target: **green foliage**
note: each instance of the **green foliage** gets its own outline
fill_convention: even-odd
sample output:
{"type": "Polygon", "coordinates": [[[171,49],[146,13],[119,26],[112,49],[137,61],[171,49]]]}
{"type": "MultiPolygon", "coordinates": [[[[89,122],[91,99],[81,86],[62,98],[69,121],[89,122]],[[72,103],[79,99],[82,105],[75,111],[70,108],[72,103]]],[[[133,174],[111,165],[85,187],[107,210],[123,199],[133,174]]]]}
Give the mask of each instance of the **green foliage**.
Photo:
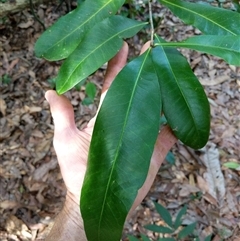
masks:
{"type": "Polygon", "coordinates": [[[165,159],[166,159],[166,160],[169,164],[174,165],[175,163],[175,158],[172,152],[168,152],[168,153],[165,159]]]}
{"type": "MultiPolygon", "coordinates": [[[[203,147],[206,143],[208,139],[210,127],[210,110],[208,101],[206,95],[202,86],[192,71],[186,59],[174,48],[165,48],[160,45],[154,48],[152,52],[152,56],[156,69],[160,86],[163,105],[163,111],[168,122],[177,137],[185,144],[197,149],[203,147]]],[[[166,42],[156,35],[156,40],[155,42],[160,44],[166,42]]]]}
{"type": "Polygon", "coordinates": [[[166,43],[156,43],[156,46],[175,47],[183,47],[195,50],[214,55],[220,57],[226,61],[228,63],[232,65],[240,66],[240,60],[239,55],[240,45],[239,36],[222,36],[220,39],[219,36],[211,35],[206,35],[208,36],[201,35],[203,36],[191,37],[184,41],[175,43],[174,42],[166,43]]]}
{"type": "Polygon", "coordinates": [[[59,73],[56,80],[57,86],[57,92],[61,94],[74,87],[78,83],[82,81],[87,77],[94,72],[106,62],[114,56],[122,46],[123,42],[122,38],[127,38],[132,36],[138,32],[145,24],[145,23],[140,22],[120,16],[113,16],[108,18],[97,24],[89,31],[87,36],[83,39],[81,43],[63,64],[60,69],[59,73]]]}
{"type": "Polygon", "coordinates": [[[142,55],[127,64],[116,78],[110,88],[99,112],[95,125],[89,153],[88,166],[83,186],[80,205],[83,218],[85,221],[85,229],[89,240],[120,240],[123,226],[127,214],[137,194],[138,189],[142,186],[147,176],[150,160],[158,133],[159,127],[159,114],[161,111],[161,101],[159,93],[159,84],[150,56],[151,48],[142,55]],[[93,201],[97,197],[99,204],[93,201]],[[121,92],[117,91],[122,88],[121,92]],[[147,84],[148,88],[144,88],[147,84]],[[144,113],[148,113],[147,117],[144,113]]]}
{"type": "Polygon", "coordinates": [[[227,162],[223,164],[225,167],[232,169],[240,170],[240,163],[234,162],[227,162]]]}
{"type": "Polygon", "coordinates": [[[96,97],[97,90],[96,85],[94,83],[88,82],[85,87],[85,92],[87,96],[85,98],[82,102],[83,105],[89,105],[93,103],[94,101],[95,95],[96,97]]]}
{"type": "Polygon", "coordinates": [[[3,84],[10,84],[11,80],[11,78],[8,74],[4,74],[0,79],[0,83],[3,84]]]}
{"type": "Polygon", "coordinates": [[[240,30],[239,26],[240,16],[238,13],[224,9],[218,8],[208,5],[192,3],[187,2],[179,0],[159,0],[159,2],[166,6],[176,15],[187,24],[192,25],[196,27],[205,34],[212,35],[218,35],[223,36],[230,35],[236,36],[240,35],[240,30]]]}
{"type": "MultiPolygon", "coordinates": [[[[88,158],[88,166],[81,195],[81,211],[87,236],[89,241],[116,241],[120,239],[124,222],[140,188],[144,182],[146,178],[154,146],[159,130],[159,126],[166,122],[170,126],[177,137],[185,144],[197,149],[205,145],[209,137],[210,121],[210,107],[203,88],[194,74],[185,58],[176,48],[187,48],[192,49],[220,57],[230,64],[240,66],[240,16],[238,12],[215,7],[208,4],[192,3],[179,0],[158,0],[161,4],[168,8],[185,23],[192,25],[201,31],[203,35],[190,37],[180,42],[166,42],[162,37],[155,35],[154,44],[142,55],[129,62],[116,77],[103,102],[96,120],[88,158]],[[162,111],[166,121],[159,116],[162,111]]],[[[61,94],[73,88],[80,88],[89,76],[110,59],[119,51],[123,44],[123,39],[131,37],[143,28],[147,26],[145,22],[141,22],[119,15],[115,16],[125,1],[121,0],[100,0],[96,1],[88,0],[84,1],[78,0],[78,7],[73,11],[62,17],[39,38],[35,46],[36,55],[52,61],[65,59],[55,80],[57,93],[61,94]]],[[[186,206],[181,210],[174,223],[167,210],[160,206],[155,206],[168,227],[148,226],[150,228],[163,233],[172,232],[181,228],[177,234],[182,238],[191,234],[195,227],[196,223],[182,228],[181,219],[186,212],[186,206]]],[[[96,88],[89,82],[86,86],[86,95],[85,104],[93,103],[96,93],[96,88]]],[[[130,12],[122,15],[133,17],[139,11],[144,11],[140,5],[136,5],[134,1],[127,1],[131,7],[130,12]]],[[[172,238],[162,238],[158,240],[175,240],[172,238]]],[[[143,241],[148,240],[146,236],[142,236],[143,241]]],[[[161,19],[153,22],[157,25],[161,19]]],[[[169,162],[174,163],[173,156],[169,162]]]]}
{"type": "Polygon", "coordinates": [[[80,6],[66,15],[62,17],[39,38],[35,46],[35,52],[37,56],[50,60],[58,60],[63,59],[68,57],[81,42],[84,37],[89,30],[96,24],[100,22],[104,19],[109,17],[116,13],[121,6],[124,2],[124,0],[100,0],[96,1],[88,0],[83,2],[80,6]]]}
{"type": "MultiPolygon", "coordinates": [[[[154,203],[157,211],[163,220],[167,225],[168,226],[156,225],[146,225],[145,228],[156,233],[159,233],[163,235],[166,234],[171,236],[160,238],[159,237],[158,241],[178,241],[182,240],[187,237],[191,236],[194,240],[199,241],[199,238],[193,238],[195,237],[194,232],[196,226],[196,222],[193,223],[186,226],[182,226],[182,219],[184,215],[185,215],[187,210],[187,206],[186,205],[179,211],[175,220],[174,222],[168,210],[161,205],[157,203],[154,203]]],[[[129,237],[129,241],[137,241],[138,239],[131,237],[129,237]]],[[[211,235],[207,237],[206,237],[204,241],[210,241],[211,239],[211,235]]],[[[148,238],[145,240],[150,241],[148,238]]]]}

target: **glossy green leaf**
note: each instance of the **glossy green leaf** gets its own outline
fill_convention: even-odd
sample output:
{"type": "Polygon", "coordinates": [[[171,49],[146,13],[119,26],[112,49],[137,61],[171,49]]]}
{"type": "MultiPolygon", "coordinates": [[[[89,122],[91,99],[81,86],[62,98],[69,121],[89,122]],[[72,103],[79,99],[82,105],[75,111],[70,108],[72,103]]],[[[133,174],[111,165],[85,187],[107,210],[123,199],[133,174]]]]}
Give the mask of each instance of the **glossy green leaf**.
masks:
{"type": "Polygon", "coordinates": [[[173,227],[172,218],[168,210],[161,205],[161,204],[154,202],[155,207],[157,211],[161,217],[169,227],[173,227]]]}
{"type": "Polygon", "coordinates": [[[107,93],[97,117],[90,146],[87,169],[82,190],[80,206],[88,241],[113,241],[120,240],[125,219],[136,197],[138,191],[145,181],[148,171],[151,157],[159,130],[159,122],[161,110],[161,102],[159,84],[150,55],[150,48],[144,54],[127,64],[115,79],[107,93]]]}
{"type": "Polygon", "coordinates": [[[84,79],[95,71],[111,58],[121,49],[123,42],[122,38],[127,38],[132,36],[136,34],[146,23],[141,22],[130,19],[120,16],[114,16],[104,20],[91,29],[81,43],[62,65],[56,80],[57,87],[57,91],[60,95],[73,87],[78,83],[84,79]]]}
{"type": "Polygon", "coordinates": [[[232,65],[240,66],[240,35],[238,36],[215,36],[203,35],[201,36],[191,37],[187,39],[184,41],[175,43],[175,42],[162,43],[158,45],[165,46],[167,46],[182,47],[200,51],[206,53],[214,55],[219,57],[223,59],[227,62],[232,65]]]}
{"type": "Polygon", "coordinates": [[[233,36],[201,35],[203,36],[191,37],[181,42],[175,43],[176,42],[162,43],[158,45],[165,46],[170,46],[186,48],[197,50],[205,53],[214,55],[219,57],[223,59],[228,63],[232,65],[240,66],[240,35],[238,36],[233,36]]]}
{"type": "Polygon", "coordinates": [[[86,0],[77,8],[66,15],[62,17],[53,25],[44,32],[40,37],[36,43],[35,48],[35,52],[36,56],[45,58],[52,61],[57,60],[63,59],[67,57],[71,54],[81,41],[87,32],[92,29],[94,25],[98,23],[104,19],[116,13],[119,8],[121,7],[125,0],[97,0],[99,1],[86,0]]]}
{"type": "Polygon", "coordinates": [[[177,230],[181,224],[182,222],[182,220],[181,220],[183,216],[184,215],[185,215],[187,210],[187,206],[185,205],[178,213],[176,219],[174,223],[174,228],[177,230]]]}
{"type": "MultiPolygon", "coordinates": [[[[161,89],[163,104],[163,111],[165,116],[175,135],[185,144],[196,149],[202,148],[208,140],[210,128],[210,108],[207,97],[202,86],[192,71],[186,59],[174,48],[172,48],[157,46],[152,51],[154,65],[158,76],[161,89]]],[[[156,37],[156,43],[166,42],[159,37],[156,37]]]]}
{"type": "Polygon", "coordinates": [[[240,35],[240,29],[239,25],[240,21],[240,14],[232,11],[221,8],[215,7],[209,5],[197,3],[190,3],[185,1],[177,0],[159,0],[163,5],[167,6],[170,10],[187,24],[192,25],[196,27],[201,31],[206,34],[213,35],[240,35]]]}
{"type": "Polygon", "coordinates": [[[185,227],[179,232],[178,237],[180,239],[184,238],[191,234],[193,234],[193,232],[196,226],[196,221],[195,223],[189,224],[189,225],[185,227]]]}
{"type": "Polygon", "coordinates": [[[145,227],[145,228],[151,231],[159,233],[166,234],[173,233],[174,230],[171,229],[167,227],[155,225],[147,225],[143,227],[145,227]]]}

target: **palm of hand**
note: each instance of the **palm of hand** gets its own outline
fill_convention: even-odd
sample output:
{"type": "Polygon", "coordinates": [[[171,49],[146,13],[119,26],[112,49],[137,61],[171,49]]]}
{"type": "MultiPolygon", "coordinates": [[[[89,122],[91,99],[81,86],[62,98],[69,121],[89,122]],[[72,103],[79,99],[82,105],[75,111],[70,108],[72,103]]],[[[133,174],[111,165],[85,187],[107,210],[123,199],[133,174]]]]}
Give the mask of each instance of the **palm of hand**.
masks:
{"type": "MultiPolygon", "coordinates": [[[[82,130],[78,130],[75,124],[73,108],[69,100],[64,96],[58,96],[55,91],[50,90],[46,92],[46,98],[50,105],[52,116],[54,120],[55,129],[54,134],[54,146],[58,159],[58,161],[65,184],[67,188],[67,194],[77,206],[80,202],[80,194],[87,166],[88,153],[92,134],[96,116],[89,122],[86,128],[82,130]]],[[[177,139],[172,133],[169,127],[165,127],[160,133],[156,142],[154,151],[152,157],[148,175],[144,184],[138,193],[138,195],[132,208],[133,210],[139,204],[148,192],[163,161],[165,156],[177,139]]],[[[108,89],[115,77],[125,64],[127,59],[128,47],[126,42],[123,47],[119,52],[109,63],[102,90],[103,93],[108,89]]],[[[101,95],[100,106],[104,98],[105,93],[101,95]]],[[[147,50],[149,43],[145,47],[147,50]]]]}

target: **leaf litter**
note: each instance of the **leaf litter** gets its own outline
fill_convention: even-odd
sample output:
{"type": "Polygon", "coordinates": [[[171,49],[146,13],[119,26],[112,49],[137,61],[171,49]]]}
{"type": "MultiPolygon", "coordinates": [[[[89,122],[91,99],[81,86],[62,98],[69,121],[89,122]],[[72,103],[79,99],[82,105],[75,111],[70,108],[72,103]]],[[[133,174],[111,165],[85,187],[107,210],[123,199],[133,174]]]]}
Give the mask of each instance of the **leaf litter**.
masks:
{"type": "MultiPolygon", "coordinates": [[[[50,88],[47,80],[53,78],[59,70],[60,62],[54,63],[49,63],[34,56],[33,47],[36,40],[43,31],[39,23],[34,20],[30,10],[26,9],[20,13],[10,15],[4,23],[0,23],[0,76],[10,83],[1,83],[0,110],[0,157],[0,240],[43,240],[46,236],[54,222],[54,218],[61,209],[63,204],[66,191],[60,172],[52,144],[53,132],[53,125],[48,105],[44,98],[45,91],[50,88]]],[[[200,238],[213,233],[213,240],[227,240],[236,241],[240,240],[240,172],[223,166],[224,163],[231,161],[240,162],[240,68],[228,65],[218,58],[188,50],[181,51],[187,57],[195,73],[205,88],[211,107],[211,131],[208,145],[202,150],[194,151],[178,142],[174,147],[175,165],[164,162],[148,195],[134,212],[130,220],[125,223],[122,241],[127,241],[127,233],[140,237],[140,232],[155,240],[159,239],[159,234],[143,229],[144,225],[150,224],[166,225],[154,208],[153,201],[157,201],[169,210],[174,218],[185,203],[187,206],[187,213],[184,217],[183,224],[188,225],[197,221],[197,231],[200,238]]],[[[190,26],[186,26],[168,11],[157,4],[155,8],[157,16],[164,18],[157,30],[167,40],[181,40],[193,34],[199,34],[199,31],[190,26]]],[[[80,103],[85,97],[84,87],[79,91],[73,90],[67,93],[74,107],[76,122],[79,128],[83,128],[96,112],[99,95],[93,105],[85,106],[80,103]]],[[[61,8],[60,12],[55,12],[56,6],[53,2],[46,5],[40,5],[38,10],[46,25],[50,26],[65,10],[61,8]]],[[[131,47],[130,58],[140,52],[143,41],[141,34],[128,41],[131,47]]],[[[97,85],[99,94],[102,84],[104,68],[89,78],[97,85]]]]}

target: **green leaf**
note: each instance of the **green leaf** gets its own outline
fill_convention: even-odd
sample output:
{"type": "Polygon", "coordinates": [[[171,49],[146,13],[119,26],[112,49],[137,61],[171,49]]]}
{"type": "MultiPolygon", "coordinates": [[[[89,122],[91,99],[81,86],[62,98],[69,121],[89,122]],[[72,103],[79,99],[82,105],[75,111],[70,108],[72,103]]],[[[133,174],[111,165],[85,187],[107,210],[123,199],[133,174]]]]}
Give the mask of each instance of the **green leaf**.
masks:
{"type": "Polygon", "coordinates": [[[217,56],[223,59],[227,62],[232,65],[240,66],[240,36],[207,36],[203,35],[203,36],[190,37],[184,41],[176,43],[173,42],[157,44],[158,45],[164,46],[168,46],[181,47],[188,48],[217,56]]]}
{"type": "Polygon", "coordinates": [[[96,90],[96,85],[93,83],[89,82],[86,84],[85,91],[87,95],[90,99],[94,100],[94,99],[96,95],[97,89],[96,90]]]}
{"type": "Polygon", "coordinates": [[[184,228],[179,232],[178,237],[180,239],[184,238],[191,234],[193,234],[193,232],[196,226],[196,222],[191,224],[190,224],[184,228]]]}
{"type": "Polygon", "coordinates": [[[169,151],[165,159],[166,159],[166,160],[169,164],[174,165],[175,163],[175,157],[171,151],[169,151]]]}
{"type": "Polygon", "coordinates": [[[142,234],[141,235],[142,241],[151,241],[148,237],[142,234]]]}
{"type": "Polygon", "coordinates": [[[240,13],[240,5],[239,0],[232,0],[232,2],[237,12],[240,13]]]}
{"type": "Polygon", "coordinates": [[[182,222],[181,218],[182,220],[183,215],[185,215],[187,210],[187,206],[185,204],[184,206],[179,212],[174,223],[174,229],[175,227],[176,231],[181,224],[182,222]]]}
{"type": "Polygon", "coordinates": [[[166,237],[168,238],[159,238],[158,241],[177,241],[173,238],[172,238],[166,237]]]}
{"type": "Polygon", "coordinates": [[[63,59],[69,56],[74,50],[82,40],[86,33],[96,24],[100,22],[104,19],[110,16],[115,14],[119,8],[124,4],[124,0],[97,0],[99,1],[86,0],[77,8],[66,15],[62,17],[53,25],[44,32],[40,37],[36,43],[35,48],[35,52],[36,56],[44,58],[52,61],[57,60],[63,59]]]}
{"type": "Polygon", "coordinates": [[[116,54],[121,48],[123,44],[122,38],[127,38],[132,36],[136,34],[146,23],[141,22],[130,19],[120,16],[114,16],[104,20],[91,29],[81,43],[62,65],[56,80],[57,86],[57,91],[60,95],[70,89],[95,71],[116,54]]]}
{"type": "Polygon", "coordinates": [[[173,233],[173,231],[175,231],[170,228],[162,226],[154,225],[148,225],[144,226],[145,228],[151,231],[165,234],[168,233],[173,233]]]}
{"type": "Polygon", "coordinates": [[[240,164],[236,162],[227,162],[223,164],[225,167],[233,169],[237,169],[240,168],[240,164]]]}
{"type": "Polygon", "coordinates": [[[128,236],[129,240],[130,241],[138,241],[140,240],[135,237],[133,236],[128,236]]]}
{"type": "MultiPolygon", "coordinates": [[[[174,48],[169,48],[157,46],[152,51],[153,60],[158,77],[161,89],[163,105],[163,111],[166,118],[175,135],[185,144],[196,149],[202,148],[208,140],[210,128],[210,108],[207,97],[202,86],[192,71],[186,59],[174,48]]],[[[166,42],[159,37],[156,37],[156,43],[163,43],[166,42]]]]}
{"type": "Polygon", "coordinates": [[[159,84],[151,58],[149,49],[144,54],[127,64],[117,76],[107,93],[97,117],[90,146],[87,169],[82,190],[80,206],[88,241],[111,241],[120,240],[125,219],[137,195],[139,189],[143,184],[147,175],[152,154],[159,130],[159,121],[161,110],[161,104],[159,84]]]}
{"type": "Polygon", "coordinates": [[[224,9],[215,7],[209,5],[196,3],[190,3],[185,1],[177,0],[159,0],[163,5],[167,6],[170,10],[187,24],[192,25],[196,27],[201,31],[206,34],[213,35],[240,35],[240,29],[239,25],[240,19],[240,15],[239,13],[224,9]]]}
{"type": "Polygon", "coordinates": [[[173,227],[172,219],[170,214],[168,210],[161,205],[161,204],[154,202],[155,207],[157,211],[161,217],[169,227],[173,227]]]}
{"type": "Polygon", "coordinates": [[[82,104],[82,105],[86,105],[87,106],[91,104],[93,104],[93,99],[92,99],[88,97],[87,97],[83,99],[82,104]]]}
{"type": "Polygon", "coordinates": [[[204,241],[211,241],[212,235],[210,235],[206,237],[204,241]]]}

